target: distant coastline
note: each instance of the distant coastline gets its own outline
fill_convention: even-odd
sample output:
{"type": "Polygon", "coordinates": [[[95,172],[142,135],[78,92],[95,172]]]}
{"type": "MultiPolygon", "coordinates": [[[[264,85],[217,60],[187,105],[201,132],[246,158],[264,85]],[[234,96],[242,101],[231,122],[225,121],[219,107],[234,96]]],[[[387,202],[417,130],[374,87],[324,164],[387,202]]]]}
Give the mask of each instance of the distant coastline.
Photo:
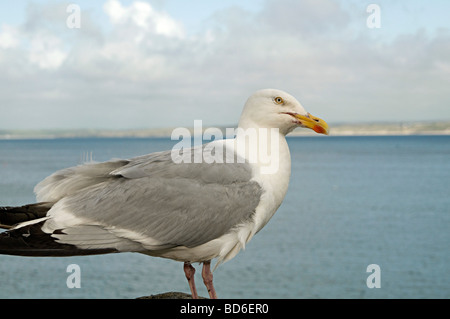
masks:
{"type": "MultiPolygon", "coordinates": [[[[439,122],[413,122],[391,123],[365,123],[361,124],[349,123],[342,123],[330,124],[330,135],[335,136],[371,136],[394,135],[450,135],[450,121],[443,121],[439,122]]],[[[139,137],[143,138],[148,137],[170,137],[174,128],[154,128],[150,129],[115,130],[91,129],[65,129],[31,130],[0,130],[0,140],[21,139],[45,139],[68,138],[86,138],[95,137],[112,138],[139,137]]],[[[311,131],[298,128],[290,136],[313,136],[317,134],[311,131]]],[[[224,135],[226,127],[222,126],[221,129],[224,135]]]]}
{"type": "MultiPolygon", "coordinates": [[[[439,122],[410,122],[388,123],[361,123],[363,124],[346,123],[330,125],[330,135],[341,136],[364,136],[399,135],[450,135],[450,121],[441,121],[439,122]]],[[[297,132],[300,130],[296,130],[293,134],[300,133],[299,135],[305,134],[302,132],[297,132]]]]}

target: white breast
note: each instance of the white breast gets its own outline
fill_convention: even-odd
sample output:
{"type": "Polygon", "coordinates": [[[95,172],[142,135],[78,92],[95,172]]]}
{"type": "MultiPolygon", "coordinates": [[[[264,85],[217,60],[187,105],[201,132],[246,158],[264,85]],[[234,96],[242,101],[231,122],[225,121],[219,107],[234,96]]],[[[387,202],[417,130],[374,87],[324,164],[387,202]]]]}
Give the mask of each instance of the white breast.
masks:
{"type": "Polygon", "coordinates": [[[254,230],[254,234],[264,227],[282,203],[287,192],[291,171],[291,162],[289,148],[284,136],[280,134],[278,138],[278,146],[279,148],[277,154],[272,154],[272,162],[264,166],[260,163],[254,166],[255,175],[253,179],[263,186],[264,191],[260,203],[256,209],[254,230]],[[268,170],[263,169],[268,165],[272,168],[268,170]]]}

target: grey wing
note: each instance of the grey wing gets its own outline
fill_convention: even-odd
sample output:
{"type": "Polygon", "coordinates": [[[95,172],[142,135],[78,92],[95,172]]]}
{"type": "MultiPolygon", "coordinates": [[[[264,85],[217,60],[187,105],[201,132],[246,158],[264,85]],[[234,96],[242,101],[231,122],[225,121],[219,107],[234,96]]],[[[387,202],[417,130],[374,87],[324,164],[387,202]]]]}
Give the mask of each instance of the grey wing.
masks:
{"type": "Polygon", "coordinates": [[[93,225],[99,225],[106,229],[122,229],[145,238],[150,238],[164,248],[182,245],[192,247],[205,243],[228,232],[233,228],[251,218],[259,202],[262,190],[259,184],[251,180],[251,167],[246,163],[228,163],[224,164],[188,163],[174,164],[170,157],[170,151],[148,155],[122,162],[115,161],[117,167],[105,176],[104,172],[92,185],[79,189],[74,193],[64,197],[51,214],[58,214],[57,208],[62,207],[79,220],[84,220],[93,225]]]}
{"type": "Polygon", "coordinates": [[[113,160],[108,162],[96,163],[90,163],[60,170],[52,174],[36,185],[34,191],[38,202],[50,202],[54,203],[67,196],[73,194],[82,189],[111,179],[110,173],[114,170],[129,164],[130,160],[113,160]]]}

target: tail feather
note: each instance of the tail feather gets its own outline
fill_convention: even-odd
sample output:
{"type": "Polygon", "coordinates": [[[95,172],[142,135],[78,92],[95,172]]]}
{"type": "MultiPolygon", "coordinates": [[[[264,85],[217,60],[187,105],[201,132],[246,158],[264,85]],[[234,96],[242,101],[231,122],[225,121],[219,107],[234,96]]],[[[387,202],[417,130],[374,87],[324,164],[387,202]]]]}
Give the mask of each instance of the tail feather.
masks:
{"type": "MultiPolygon", "coordinates": [[[[81,249],[74,245],[61,243],[54,237],[52,233],[46,233],[41,229],[45,221],[42,219],[53,204],[51,203],[39,203],[17,207],[0,207],[0,227],[10,229],[0,234],[0,254],[27,256],[69,256],[86,255],[101,254],[117,252],[117,250],[112,248],[90,249],[81,249]],[[19,227],[14,228],[15,224],[29,222],[19,227]]],[[[60,230],[56,232],[64,233],[60,230]]]]}
{"type": "Polygon", "coordinates": [[[0,228],[4,228],[9,229],[15,225],[24,222],[29,221],[40,218],[45,217],[47,213],[54,204],[50,202],[42,202],[38,203],[21,206],[15,207],[0,207],[0,228]]]}

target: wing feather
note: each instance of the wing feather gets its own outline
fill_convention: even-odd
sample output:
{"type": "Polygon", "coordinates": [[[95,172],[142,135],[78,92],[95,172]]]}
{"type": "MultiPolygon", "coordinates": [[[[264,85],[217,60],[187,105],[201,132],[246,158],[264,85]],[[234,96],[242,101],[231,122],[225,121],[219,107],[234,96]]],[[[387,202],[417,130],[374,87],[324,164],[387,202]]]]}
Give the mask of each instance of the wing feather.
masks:
{"type": "MultiPolygon", "coordinates": [[[[164,248],[179,246],[194,247],[219,237],[252,218],[262,193],[262,187],[252,179],[251,166],[247,163],[173,163],[169,151],[146,155],[128,160],[119,160],[76,167],[55,173],[36,187],[38,195],[43,199],[59,200],[47,214],[53,218],[45,222],[47,231],[55,231],[59,229],[58,233],[71,233],[63,229],[82,226],[97,226],[118,234],[122,237],[143,243],[150,242],[148,246],[164,248]]],[[[62,234],[57,236],[61,242],[69,243],[74,236],[66,236],[62,234]]]]}

